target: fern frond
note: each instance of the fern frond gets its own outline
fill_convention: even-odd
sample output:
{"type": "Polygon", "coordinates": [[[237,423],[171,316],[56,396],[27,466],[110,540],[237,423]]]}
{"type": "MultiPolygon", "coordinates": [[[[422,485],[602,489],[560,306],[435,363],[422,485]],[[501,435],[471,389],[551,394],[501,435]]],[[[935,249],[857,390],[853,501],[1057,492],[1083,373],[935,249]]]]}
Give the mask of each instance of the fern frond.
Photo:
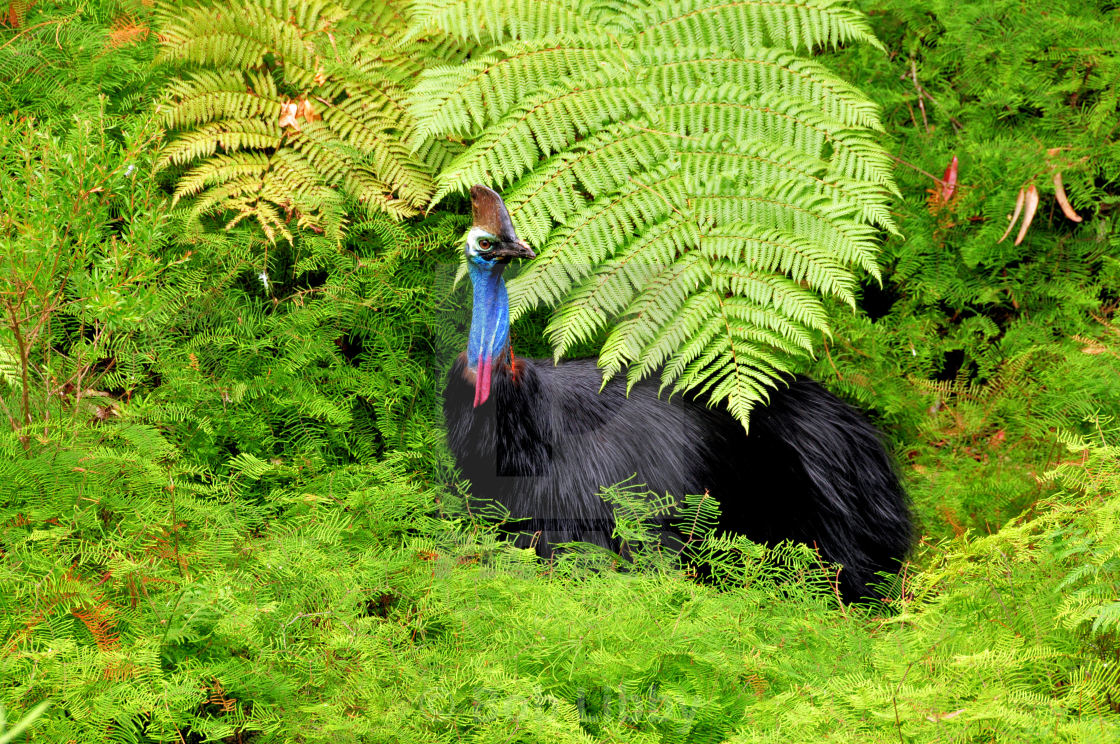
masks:
{"type": "Polygon", "coordinates": [[[846,42],[876,43],[863,16],[836,0],[745,0],[715,4],[700,0],[561,0],[527,6],[518,0],[445,0],[418,3],[411,38],[438,33],[481,48],[467,63],[428,70],[414,89],[410,106],[426,139],[467,139],[468,145],[437,176],[434,202],[481,182],[502,190],[520,233],[538,248],[538,255],[509,286],[513,318],[540,304],[558,308],[546,331],[557,357],[615,323],[600,354],[605,379],[629,364],[628,381],[661,370],[662,382],[704,391],[745,418],[750,405],[764,398],[768,380],[791,369],[794,358],[812,350],[811,338],[830,333],[820,296],[833,296],[853,306],[856,269],[877,277],[878,230],[896,230],[888,208],[893,164],[873,137],[882,128],[875,104],[807,54],[846,42]]]}
{"type": "Polygon", "coordinates": [[[874,260],[877,232],[873,227],[852,221],[845,205],[836,203],[822,196],[815,196],[795,180],[771,185],[764,194],[752,191],[738,194],[709,193],[694,198],[694,208],[699,218],[718,224],[744,222],[758,226],[771,226],[785,233],[816,244],[842,262],[853,263],[878,278],[879,272],[874,260]]]}
{"type": "Polygon", "coordinates": [[[279,121],[282,99],[272,79],[267,76],[251,75],[247,78],[237,73],[227,72],[197,71],[189,77],[171,82],[166,86],[169,100],[160,106],[164,125],[169,128],[180,129],[209,122],[218,119],[258,119],[266,122],[279,121]]]}
{"type": "Polygon", "coordinates": [[[491,45],[500,44],[513,40],[526,40],[554,36],[585,36],[589,38],[601,36],[604,29],[598,22],[603,18],[603,13],[588,12],[588,5],[577,0],[418,0],[411,8],[413,16],[413,36],[426,32],[438,32],[450,36],[470,38],[479,44],[491,45]]]}
{"type": "MultiPolygon", "coordinates": [[[[628,183],[619,191],[597,200],[568,218],[563,226],[554,231],[543,248],[541,258],[531,262],[510,288],[510,315],[516,317],[540,303],[555,304],[568,293],[574,284],[590,274],[595,265],[611,257],[620,247],[618,238],[622,236],[641,235],[644,230],[656,225],[672,211],[674,201],[684,201],[683,182],[667,166],[628,183]]],[[[646,241],[647,250],[658,243],[646,241]]]]}
{"type": "Polygon", "coordinates": [[[603,345],[599,360],[605,377],[613,376],[631,361],[638,359],[652,340],[659,326],[667,322],[685,302],[689,295],[703,284],[707,273],[702,257],[697,253],[690,251],[648,280],[633,301],[629,303],[626,314],[615,324],[603,345]]]}
{"type": "Polygon", "coordinates": [[[737,0],[713,3],[708,0],[661,0],[650,3],[636,12],[628,13],[620,26],[634,35],[638,48],[680,45],[691,46],[708,44],[736,50],[753,46],[784,47],[796,51],[811,51],[823,47],[832,47],[851,42],[866,43],[881,49],[881,45],[871,32],[865,17],[839,0],[802,0],[798,2],[779,0],[737,0]]]}
{"type": "Polygon", "coordinates": [[[663,138],[653,136],[643,128],[624,122],[577,143],[567,150],[546,160],[507,191],[504,199],[519,231],[531,244],[543,244],[552,226],[586,205],[584,194],[593,199],[607,195],[622,185],[632,175],[650,171],[670,157],[673,151],[663,138]]]}
{"type": "Polygon", "coordinates": [[[596,269],[593,275],[576,288],[557,309],[546,330],[546,336],[553,345],[557,360],[582,339],[596,336],[611,321],[622,314],[642,288],[678,257],[700,243],[700,235],[694,222],[687,215],[677,212],[657,224],[649,225],[641,235],[596,269]]]}
{"type": "Polygon", "coordinates": [[[664,91],[674,87],[685,89],[701,86],[716,87],[727,83],[746,91],[781,91],[783,96],[801,100],[820,109],[826,117],[842,122],[847,126],[882,130],[877,106],[855,87],[835,75],[815,60],[802,58],[784,49],[763,47],[745,48],[733,53],[722,47],[684,46],[645,48],[633,63],[642,71],[642,79],[664,91]]]}
{"type": "Polygon", "coordinates": [[[436,191],[432,203],[437,203],[449,193],[474,183],[489,182],[501,187],[525,174],[536,165],[542,157],[565,150],[580,139],[593,133],[610,123],[639,116],[649,105],[648,92],[601,76],[578,87],[561,84],[529,98],[484,132],[470,148],[445,168],[439,179],[444,185],[436,191]]]}
{"type": "Polygon", "coordinates": [[[210,159],[203,164],[192,169],[181,179],[174,195],[175,200],[197,194],[206,188],[248,177],[262,178],[270,165],[270,157],[259,153],[237,153],[230,155],[221,155],[210,159]]]}
{"type": "Polygon", "coordinates": [[[204,125],[193,131],[180,137],[163,149],[161,164],[165,166],[170,164],[179,165],[214,155],[219,149],[224,152],[239,150],[267,150],[279,147],[283,136],[279,127],[254,118],[234,120],[225,120],[204,125]]]}
{"type": "Polygon", "coordinates": [[[614,47],[601,34],[583,39],[547,37],[498,47],[492,54],[459,65],[434,68],[426,73],[413,90],[413,114],[425,131],[460,137],[474,137],[485,127],[495,123],[521,101],[523,90],[541,80],[586,79],[602,71],[605,66],[628,67],[631,61],[628,55],[614,47]]]}
{"type": "Polygon", "coordinates": [[[408,14],[396,3],[349,3],[342,1],[251,0],[237,3],[188,3],[164,8],[166,27],[164,58],[202,68],[168,85],[163,117],[172,132],[163,160],[164,166],[203,163],[187,172],[176,197],[198,195],[204,202],[194,213],[219,211],[223,202],[236,215],[229,224],[256,215],[267,235],[290,235],[280,224],[293,220],[339,235],[343,225],[340,204],[349,199],[368,215],[380,211],[401,219],[416,214],[427,204],[433,188],[432,173],[453,156],[450,148],[420,134],[406,106],[404,89],[422,64],[412,53],[431,44],[417,42],[414,49],[402,41],[408,14]],[[243,179],[248,161],[221,160],[218,153],[255,152],[271,162],[284,163],[298,175],[286,192],[276,174],[262,174],[255,199],[247,190],[250,180],[227,186],[222,179],[243,179]],[[324,189],[339,192],[329,198],[324,189]]]}
{"type": "Polygon", "coordinates": [[[772,229],[768,230],[756,224],[733,223],[719,226],[718,232],[710,232],[704,236],[701,250],[713,260],[721,260],[731,266],[783,276],[798,285],[803,284],[818,293],[832,295],[854,307],[855,303],[854,291],[855,277],[852,271],[827,250],[815,243],[772,229]]]}

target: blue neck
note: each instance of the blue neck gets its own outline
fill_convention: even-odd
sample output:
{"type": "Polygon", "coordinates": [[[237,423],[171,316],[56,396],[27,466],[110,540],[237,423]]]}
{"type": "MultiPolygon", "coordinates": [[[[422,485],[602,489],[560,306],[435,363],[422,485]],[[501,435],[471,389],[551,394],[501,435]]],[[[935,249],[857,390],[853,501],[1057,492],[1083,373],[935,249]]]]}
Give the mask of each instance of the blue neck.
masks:
{"type": "Polygon", "coordinates": [[[471,262],[468,268],[473,285],[473,303],[472,320],[468,348],[468,365],[473,370],[477,370],[479,361],[484,355],[488,359],[496,361],[507,350],[509,339],[509,305],[507,291],[500,267],[489,270],[484,269],[471,262]]]}

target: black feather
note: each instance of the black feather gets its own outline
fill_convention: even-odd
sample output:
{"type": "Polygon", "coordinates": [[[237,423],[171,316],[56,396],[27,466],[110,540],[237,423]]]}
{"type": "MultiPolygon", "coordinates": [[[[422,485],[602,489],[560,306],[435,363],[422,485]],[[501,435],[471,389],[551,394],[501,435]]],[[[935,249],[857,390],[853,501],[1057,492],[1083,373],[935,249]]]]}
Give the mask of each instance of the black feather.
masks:
{"type": "Polygon", "coordinates": [[[772,393],[770,405],[752,412],[750,434],[723,408],[709,408],[688,396],[659,397],[655,381],[640,382],[627,397],[623,380],[615,378],[600,393],[601,373],[592,359],[555,364],[518,358],[513,369],[502,363],[494,369],[489,400],[473,408],[474,386],[462,354],[450,371],[443,404],[450,445],[464,476],[471,481],[472,500],[500,502],[518,522],[522,544],[534,538],[540,555],[550,555],[552,544],[578,540],[618,549],[611,539],[613,520],[610,508],[597,496],[601,488],[633,478],[655,492],[678,496],[710,492],[723,510],[719,527],[767,544],[789,538],[816,546],[824,559],[842,564],[840,590],[847,601],[875,594],[868,586],[878,572],[894,572],[911,544],[911,524],[905,498],[892,462],[874,427],[860,414],[811,380],[798,377],[772,393]]]}

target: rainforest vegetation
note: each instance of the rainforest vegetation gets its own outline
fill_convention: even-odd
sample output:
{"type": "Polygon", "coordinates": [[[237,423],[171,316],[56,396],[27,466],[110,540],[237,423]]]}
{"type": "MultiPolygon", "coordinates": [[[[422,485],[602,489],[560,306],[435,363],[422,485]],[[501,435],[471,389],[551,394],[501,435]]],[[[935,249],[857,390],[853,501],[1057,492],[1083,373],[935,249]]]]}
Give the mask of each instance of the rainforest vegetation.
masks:
{"type": "Polygon", "coordinates": [[[0,742],[1114,742],[1120,740],[1120,22],[1116,0],[831,0],[718,2],[695,0],[9,0],[0,17],[0,742]],[[645,522],[657,504],[631,482],[607,488],[630,559],[579,545],[542,562],[467,509],[439,414],[444,375],[465,343],[471,296],[461,260],[472,183],[501,190],[519,232],[539,253],[510,283],[515,353],[536,358],[598,356],[606,374],[661,377],[666,394],[702,390],[748,425],[771,380],[804,372],[868,413],[886,436],[911,498],[919,537],[909,560],[883,582],[883,603],[839,603],[833,572],[805,545],[762,546],[714,531],[717,507],[697,493],[684,506],[689,540],[683,557],[665,553],[645,522]]]}

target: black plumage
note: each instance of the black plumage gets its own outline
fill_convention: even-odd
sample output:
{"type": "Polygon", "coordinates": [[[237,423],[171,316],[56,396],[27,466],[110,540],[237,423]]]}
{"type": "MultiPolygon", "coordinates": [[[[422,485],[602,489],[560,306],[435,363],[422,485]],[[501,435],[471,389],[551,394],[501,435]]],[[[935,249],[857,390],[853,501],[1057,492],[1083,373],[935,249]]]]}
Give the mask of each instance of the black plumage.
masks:
{"type": "Polygon", "coordinates": [[[535,540],[539,554],[548,556],[551,544],[579,540],[612,548],[613,515],[598,495],[601,487],[633,479],[656,493],[687,494],[710,492],[722,506],[720,527],[768,544],[788,538],[816,546],[824,558],[841,564],[840,587],[846,600],[874,594],[868,586],[878,572],[894,572],[909,548],[911,527],[905,499],[890,459],[876,431],[863,416],[811,380],[800,378],[773,393],[770,404],[753,411],[749,437],[739,422],[721,408],[708,408],[687,397],[659,398],[654,381],[639,383],[626,397],[624,380],[614,379],[599,393],[601,373],[592,359],[553,364],[517,358],[513,370],[504,363],[494,369],[489,400],[475,409],[464,354],[455,363],[448,378],[444,406],[450,446],[476,499],[495,500],[508,509],[519,531],[535,540]]]}
{"type": "Polygon", "coordinates": [[[869,585],[879,572],[894,572],[911,544],[911,525],[905,497],[894,467],[876,429],[858,412],[808,378],[796,378],[772,392],[769,404],[752,412],[749,434],[722,406],[710,407],[689,396],[659,397],[656,380],[642,381],[627,394],[624,380],[616,376],[600,393],[601,373],[593,359],[558,363],[519,358],[510,365],[507,309],[501,272],[512,256],[532,257],[532,251],[514,235],[500,198],[487,188],[472,188],[476,220],[466,248],[476,289],[471,348],[457,359],[449,374],[443,403],[449,443],[464,476],[470,481],[472,501],[496,501],[510,511],[523,544],[535,544],[540,555],[549,555],[553,544],[579,540],[617,549],[611,538],[614,523],[610,507],[598,495],[602,487],[626,481],[645,484],[650,491],[678,496],[708,492],[721,504],[721,528],[767,544],[790,538],[817,547],[823,559],[843,565],[838,582],[845,600],[875,595],[869,585]]]}

